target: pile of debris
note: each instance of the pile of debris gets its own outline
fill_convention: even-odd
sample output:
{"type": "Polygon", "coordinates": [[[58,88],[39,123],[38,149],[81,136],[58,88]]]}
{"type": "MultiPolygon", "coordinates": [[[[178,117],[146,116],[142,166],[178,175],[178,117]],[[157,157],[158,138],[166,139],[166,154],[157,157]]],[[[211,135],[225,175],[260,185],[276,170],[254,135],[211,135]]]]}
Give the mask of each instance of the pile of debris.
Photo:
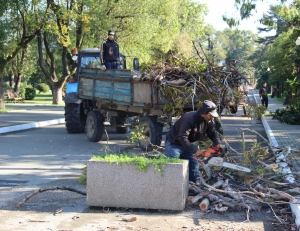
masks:
{"type": "MultiPolygon", "coordinates": [[[[273,147],[268,143],[268,147],[254,147],[249,151],[243,150],[243,153],[237,153],[242,157],[239,163],[234,162],[230,157],[223,157],[231,164],[236,166],[235,170],[221,166],[217,167],[209,164],[202,164],[199,181],[195,184],[190,181],[189,190],[188,203],[191,208],[198,207],[200,210],[208,212],[224,212],[228,210],[246,210],[246,220],[249,221],[251,217],[251,211],[259,211],[265,207],[269,207],[269,213],[273,214],[275,218],[268,218],[275,226],[286,227],[290,227],[286,230],[295,230],[295,221],[291,215],[291,209],[298,213],[297,207],[299,202],[295,196],[300,194],[300,189],[286,162],[286,158],[292,153],[299,153],[299,150],[292,150],[288,146],[287,148],[277,149],[273,147]],[[244,170],[246,165],[250,172],[244,170]]],[[[227,144],[226,144],[232,151],[237,152],[227,144]]],[[[297,219],[299,219],[300,214],[296,214],[297,219]]]]}
{"type": "Polygon", "coordinates": [[[237,106],[239,102],[241,94],[239,87],[243,84],[248,83],[247,77],[245,77],[236,67],[237,60],[228,60],[224,66],[215,66],[209,63],[205,65],[199,63],[199,68],[193,67],[193,71],[184,66],[173,66],[169,64],[165,64],[164,66],[151,66],[149,72],[140,73],[133,76],[135,81],[151,81],[156,88],[160,90],[165,97],[169,99],[170,103],[167,103],[164,108],[164,112],[180,115],[183,111],[184,105],[192,104],[194,109],[195,108],[199,107],[203,100],[208,99],[214,101],[219,108],[231,107],[233,109],[233,113],[236,113],[237,106]]]}

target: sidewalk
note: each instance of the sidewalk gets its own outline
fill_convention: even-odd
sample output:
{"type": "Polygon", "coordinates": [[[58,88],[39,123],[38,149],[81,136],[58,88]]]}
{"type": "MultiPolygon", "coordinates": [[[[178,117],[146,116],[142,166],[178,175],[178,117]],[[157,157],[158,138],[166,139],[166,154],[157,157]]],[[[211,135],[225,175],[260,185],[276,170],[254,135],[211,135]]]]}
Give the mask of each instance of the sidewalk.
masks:
{"type": "MultiPolygon", "coordinates": [[[[290,125],[285,123],[281,123],[277,120],[272,118],[272,116],[263,116],[262,121],[267,135],[270,142],[274,147],[278,147],[280,148],[285,147],[289,147],[294,150],[299,150],[300,146],[300,125],[290,125]]],[[[268,110],[275,113],[276,109],[284,108],[283,103],[273,98],[269,98],[269,103],[268,110]]],[[[300,156],[293,156],[292,162],[293,166],[291,167],[292,173],[296,175],[300,173],[300,156]]],[[[258,91],[253,91],[254,98],[257,103],[260,103],[260,99],[259,96],[258,91]]]]}
{"type": "MultiPolygon", "coordinates": [[[[262,116],[262,122],[263,124],[270,143],[275,147],[279,147],[280,148],[285,147],[289,147],[293,150],[299,150],[300,146],[300,125],[289,125],[284,123],[280,123],[278,120],[272,119],[272,116],[262,116]]],[[[299,153],[288,156],[289,165],[291,165],[291,169],[288,169],[288,172],[293,174],[290,179],[294,177],[299,175],[300,171],[300,158],[299,153]]],[[[297,227],[300,227],[300,204],[290,204],[293,216],[294,216],[297,227]]],[[[269,98],[269,104],[268,109],[270,112],[274,112],[278,109],[283,108],[283,103],[273,98],[269,98]]],[[[256,102],[257,103],[261,103],[258,92],[259,91],[253,90],[252,93],[256,102]]],[[[299,184],[299,180],[296,179],[295,182],[299,184]]],[[[300,200],[299,196],[296,196],[297,200],[300,200]]],[[[287,175],[286,177],[291,177],[287,175]]]]}
{"type": "Polygon", "coordinates": [[[0,134],[17,131],[46,126],[57,124],[65,123],[64,116],[64,107],[60,106],[44,106],[25,103],[19,103],[15,104],[6,104],[6,108],[17,109],[7,113],[0,113],[0,134]]]}

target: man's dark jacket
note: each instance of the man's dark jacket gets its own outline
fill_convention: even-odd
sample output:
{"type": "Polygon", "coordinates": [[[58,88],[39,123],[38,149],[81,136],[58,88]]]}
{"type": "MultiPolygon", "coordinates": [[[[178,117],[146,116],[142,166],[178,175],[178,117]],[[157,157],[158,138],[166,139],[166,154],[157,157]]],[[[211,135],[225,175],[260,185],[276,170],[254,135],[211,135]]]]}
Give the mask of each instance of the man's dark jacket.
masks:
{"type": "Polygon", "coordinates": [[[201,116],[201,114],[206,114],[205,112],[197,111],[192,112],[188,112],[182,115],[179,120],[178,119],[169,131],[166,136],[168,141],[172,143],[178,144],[184,147],[193,154],[197,152],[197,147],[191,143],[197,141],[206,134],[212,141],[216,145],[221,143],[216,131],[213,121],[206,122],[201,116]]]}
{"type": "Polygon", "coordinates": [[[262,86],[259,91],[259,95],[263,97],[268,95],[268,86],[264,87],[265,86],[262,86]]]}
{"type": "Polygon", "coordinates": [[[101,56],[101,62],[104,63],[104,61],[120,61],[120,58],[119,47],[118,43],[114,40],[107,39],[102,43],[101,56]]]}

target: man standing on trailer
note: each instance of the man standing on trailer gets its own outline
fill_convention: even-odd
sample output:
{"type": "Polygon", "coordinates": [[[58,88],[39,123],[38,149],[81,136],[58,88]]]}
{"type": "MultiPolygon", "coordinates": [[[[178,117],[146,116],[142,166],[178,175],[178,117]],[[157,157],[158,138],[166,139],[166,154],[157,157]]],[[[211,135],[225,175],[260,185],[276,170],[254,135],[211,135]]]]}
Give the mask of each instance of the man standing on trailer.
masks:
{"type": "Polygon", "coordinates": [[[101,68],[102,70],[109,69],[121,69],[120,57],[119,46],[117,42],[115,40],[115,31],[111,30],[109,30],[108,33],[108,38],[102,44],[100,54],[101,64],[101,68]]]}

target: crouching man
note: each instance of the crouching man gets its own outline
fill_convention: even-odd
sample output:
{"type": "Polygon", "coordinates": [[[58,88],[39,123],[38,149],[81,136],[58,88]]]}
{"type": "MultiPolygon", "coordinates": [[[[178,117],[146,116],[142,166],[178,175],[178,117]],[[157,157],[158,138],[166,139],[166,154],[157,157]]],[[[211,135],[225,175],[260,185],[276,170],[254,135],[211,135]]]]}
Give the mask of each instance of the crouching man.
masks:
{"type": "Polygon", "coordinates": [[[166,155],[167,157],[184,159],[189,160],[189,181],[196,183],[199,176],[199,163],[196,157],[203,157],[203,151],[199,150],[195,145],[191,144],[196,141],[203,140],[206,133],[208,138],[212,140],[212,141],[215,146],[219,146],[221,142],[214,125],[213,119],[218,116],[217,109],[216,105],[211,101],[205,100],[201,107],[199,111],[188,112],[182,115],[175,123],[171,128],[166,135],[166,143],[165,141],[166,155]]]}

